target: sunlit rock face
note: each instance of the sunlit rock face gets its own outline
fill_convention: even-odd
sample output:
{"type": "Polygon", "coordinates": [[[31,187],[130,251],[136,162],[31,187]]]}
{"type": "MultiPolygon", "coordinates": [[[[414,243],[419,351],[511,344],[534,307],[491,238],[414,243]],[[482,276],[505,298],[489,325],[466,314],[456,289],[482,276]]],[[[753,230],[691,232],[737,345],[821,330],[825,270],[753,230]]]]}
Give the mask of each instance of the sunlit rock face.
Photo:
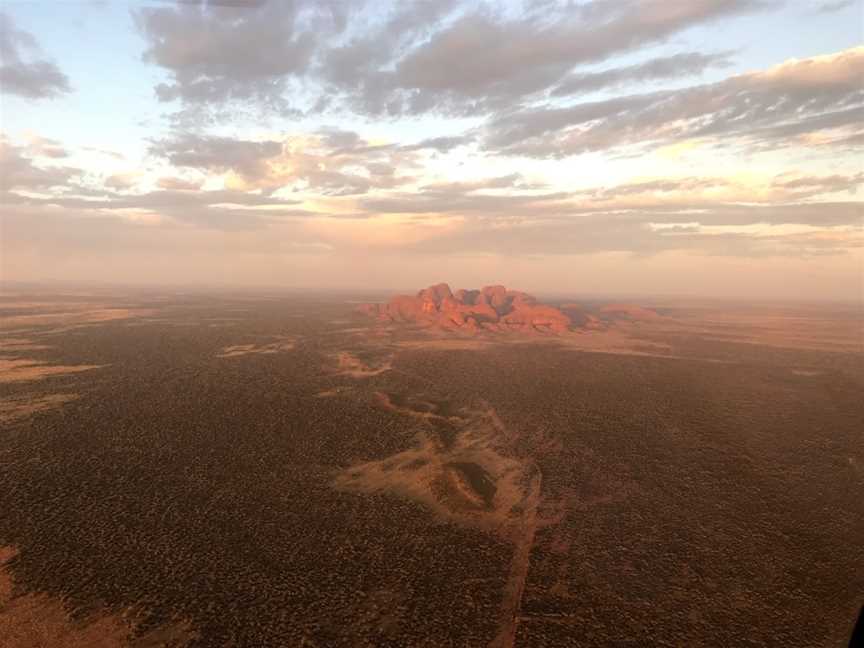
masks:
{"type": "Polygon", "coordinates": [[[522,292],[509,290],[500,285],[487,286],[479,290],[459,290],[454,293],[446,283],[440,283],[419,291],[416,296],[397,296],[384,304],[363,304],[359,310],[382,321],[395,322],[410,322],[439,328],[469,332],[480,331],[514,331],[548,333],[560,333],[569,330],[573,322],[570,316],[561,309],[540,303],[532,296],[522,292]]]}
{"type": "Polygon", "coordinates": [[[661,317],[655,311],[632,304],[612,304],[590,310],[579,304],[567,303],[556,306],[541,303],[533,296],[523,292],[508,289],[502,285],[491,285],[478,289],[461,289],[454,292],[447,283],[441,283],[419,290],[415,296],[398,295],[386,303],[370,303],[359,306],[358,311],[381,322],[410,323],[432,328],[468,333],[485,332],[510,332],[558,334],[573,330],[586,331],[604,329],[617,322],[633,322],[661,317]]]}

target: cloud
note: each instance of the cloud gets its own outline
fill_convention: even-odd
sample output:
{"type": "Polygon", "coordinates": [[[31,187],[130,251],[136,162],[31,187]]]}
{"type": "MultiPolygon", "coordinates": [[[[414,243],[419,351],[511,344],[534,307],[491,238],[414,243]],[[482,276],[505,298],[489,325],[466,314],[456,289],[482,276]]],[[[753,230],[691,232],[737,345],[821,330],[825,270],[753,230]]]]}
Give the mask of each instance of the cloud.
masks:
{"type": "Polygon", "coordinates": [[[33,100],[54,98],[72,91],[67,76],[52,62],[45,59],[37,58],[41,53],[38,43],[31,34],[17,28],[11,18],[0,11],[0,86],[3,92],[33,100]]]}
{"type": "Polygon", "coordinates": [[[821,13],[830,13],[839,11],[856,5],[860,0],[827,0],[817,7],[817,11],[821,13]]]}
{"type": "Polygon", "coordinates": [[[674,177],[630,182],[608,187],[599,187],[574,192],[574,196],[590,201],[597,206],[615,206],[626,209],[649,208],[657,204],[670,205],[677,203],[691,204],[701,201],[708,201],[712,203],[781,204],[839,192],[854,194],[864,180],[864,173],[838,174],[827,176],[805,175],[794,172],[786,172],[768,180],[744,182],[724,177],[674,177]]]}
{"type": "Polygon", "coordinates": [[[434,183],[420,187],[421,191],[433,194],[466,194],[486,190],[506,189],[512,190],[541,188],[546,185],[535,183],[527,183],[521,174],[514,173],[503,176],[491,177],[478,180],[457,182],[434,183]]]}
{"type": "Polygon", "coordinates": [[[0,199],[6,211],[28,209],[123,220],[147,218],[161,222],[181,223],[207,229],[243,230],[266,227],[270,223],[309,216],[310,212],[298,207],[302,201],[271,196],[263,193],[227,189],[203,191],[190,183],[185,184],[158,182],[159,190],[138,191],[139,173],[88,177],[78,168],[36,164],[26,146],[16,146],[5,139],[0,139],[0,199]]]}
{"type": "Polygon", "coordinates": [[[282,144],[276,141],[258,141],[242,140],[228,137],[208,136],[189,133],[178,133],[171,137],[153,141],[149,149],[152,154],[165,158],[174,166],[210,171],[225,172],[230,170],[244,177],[255,178],[265,176],[268,172],[267,160],[274,158],[282,152],[282,144]]]}
{"type": "Polygon", "coordinates": [[[81,150],[91,152],[107,158],[111,158],[115,160],[125,160],[126,156],[121,153],[114,151],[92,147],[88,147],[84,146],[86,147],[81,147],[81,150]]]}
{"type": "Polygon", "coordinates": [[[310,135],[288,136],[257,141],[178,133],[153,142],[154,151],[177,167],[192,169],[191,175],[162,173],[150,191],[148,181],[116,174],[81,177],[76,169],[34,163],[30,149],[3,141],[0,171],[9,181],[3,196],[4,221],[14,222],[13,233],[33,246],[40,235],[56,241],[58,231],[68,233],[71,247],[105,241],[100,226],[134,248],[136,232],[159,232],[175,241],[189,240],[188,230],[236,237],[260,256],[314,250],[319,254],[353,254],[373,248],[387,254],[436,256],[443,259],[476,255],[549,256],[621,252],[643,256],[672,251],[742,257],[784,256],[807,257],[846,253],[860,246],[861,202],[850,199],[864,180],[862,172],[821,174],[790,171],[778,175],[647,177],[616,184],[560,191],[516,173],[421,183],[427,153],[403,150],[399,144],[375,143],[352,131],[329,128],[310,135]],[[216,185],[214,173],[243,179],[222,189],[201,189],[216,185]],[[272,237],[290,232],[290,239],[277,246],[272,237]],[[417,168],[417,176],[400,176],[404,168],[417,168]],[[63,221],[49,237],[43,228],[63,221]],[[298,191],[274,191],[296,186],[298,191]]]}
{"type": "Polygon", "coordinates": [[[80,175],[81,171],[75,168],[62,166],[41,166],[34,163],[31,157],[26,154],[28,148],[14,145],[0,135],[0,190],[4,191],[17,190],[31,191],[36,190],[43,190],[66,185],[71,179],[80,175]]]}
{"type": "Polygon", "coordinates": [[[564,96],[587,93],[628,83],[638,83],[663,79],[678,78],[700,74],[710,67],[725,67],[730,65],[729,53],[704,54],[697,52],[686,52],[664,57],[653,58],[639,64],[608,69],[600,72],[572,73],[550,92],[554,96],[564,96]]]}
{"type": "Polygon", "coordinates": [[[462,216],[481,215],[494,216],[502,220],[509,217],[537,215],[541,211],[567,208],[559,202],[569,198],[570,194],[563,192],[536,194],[513,193],[503,194],[472,193],[461,188],[457,190],[444,190],[432,187],[423,191],[360,199],[358,203],[360,207],[370,213],[385,214],[450,214],[462,216]]]}
{"type": "MultiPolygon", "coordinates": [[[[532,9],[530,2],[518,16],[497,5],[455,0],[415,0],[411,2],[330,2],[261,0],[253,3],[182,3],[175,7],[144,8],[135,12],[136,22],[147,43],[143,59],[160,67],[169,78],[155,87],[160,101],[180,101],[194,118],[192,107],[213,109],[229,104],[285,113],[291,111],[318,114],[326,110],[347,110],[366,115],[402,116],[429,113],[479,115],[508,106],[558,85],[578,66],[605,60],[663,41],[691,27],[722,18],[762,9],[772,4],[764,0],[695,0],[670,3],[663,0],[598,0],[589,4],[547,3],[532,9]]],[[[622,72],[621,80],[672,78],[678,73],[689,76],[721,60],[684,54],[675,60],[643,63],[641,70],[622,72]]],[[[587,74],[582,83],[599,84],[602,80],[587,74]]],[[[568,82],[579,83],[580,75],[576,73],[568,82]]]]}
{"type": "Polygon", "coordinates": [[[706,201],[694,201],[689,204],[683,202],[677,205],[644,207],[637,212],[645,222],[666,223],[697,222],[703,226],[802,225],[818,228],[827,227],[856,227],[860,225],[863,203],[854,201],[837,201],[772,203],[762,204],[732,203],[721,203],[706,201]]]}
{"type": "Polygon", "coordinates": [[[860,84],[864,72],[864,46],[830,55],[791,61],[766,70],[739,75],[719,82],[675,90],[625,96],[566,107],[525,109],[498,117],[487,126],[486,146],[499,152],[544,157],[557,157],[636,144],[664,145],[687,139],[706,138],[718,142],[731,139],[743,140],[751,145],[775,147],[799,143],[801,138],[826,130],[845,129],[844,134],[861,132],[861,119],[864,114],[864,90],[860,84]]]}
{"type": "Polygon", "coordinates": [[[433,149],[439,152],[447,152],[455,148],[473,143],[475,139],[472,135],[468,134],[453,136],[444,136],[425,139],[413,144],[407,145],[403,145],[402,149],[408,151],[412,150],[433,149]]]}
{"type": "Polygon", "coordinates": [[[394,82],[392,68],[403,53],[436,32],[442,20],[457,8],[456,0],[417,0],[413,2],[395,3],[385,14],[385,18],[356,33],[346,42],[322,49],[319,66],[316,71],[325,85],[326,105],[342,102],[351,110],[366,114],[400,114],[402,109],[394,82]]]}
{"type": "Polygon", "coordinates": [[[309,68],[316,46],[326,34],[336,32],[344,22],[344,3],[334,1],[317,3],[288,0],[263,0],[255,2],[192,2],[173,7],[142,8],[134,13],[137,25],[148,44],[142,59],[161,67],[168,75],[168,81],[155,87],[157,99],[164,102],[178,100],[185,105],[198,106],[236,101],[253,103],[263,109],[284,112],[291,107],[285,95],[291,80],[302,77],[309,68]]]}
{"type": "MultiPolygon", "coordinates": [[[[419,32],[407,45],[393,35],[392,25],[329,52],[324,59],[325,77],[344,95],[354,110],[364,113],[398,115],[438,112],[470,116],[504,108],[558,84],[575,66],[601,61],[664,40],[677,32],[722,17],[760,9],[767,3],[747,0],[699,0],[692,2],[606,1],[577,6],[567,3],[545,5],[544,11],[512,18],[488,9],[464,10],[454,19],[440,22],[441,15],[431,15],[420,25],[403,21],[402,28],[419,32]],[[424,39],[423,26],[429,34],[424,39]]],[[[684,73],[690,73],[682,60],[677,62],[684,73]]],[[[672,76],[670,65],[663,76],[672,76]]]]}
{"type": "Polygon", "coordinates": [[[136,173],[124,173],[120,174],[114,174],[109,176],[103,181],[103,185],[107,188],[118,190],[125,190],[133,188],[137,184],[140,174],[136,173]]]}
{"type": "Polygon", "coordinates": [[[90,195],[38,197],[31,197],[18,194],[7,194],[4,199],[7,206],[39,208],[60,208],[72,215],[129,220],[145,217],[156,222],[188,225],[203,229],[211,229],[231,231],[261,229],[271,224],[297,218],[304,218],[313,214],[297,206],[299,201],[280,199],[248,192],[228,190],[196,191],[162,189],[138,193],[118,193],[106,186],[104,190],[90,195]]]}
{"type": "Polygon", "coordinates": [[[330,196],[363,194],[375,188],[391,188],[413,181],[413,177],[402,174],[417,167],[417,153],[413,150],[403,150],[398,145],[374,145],[353,132],[326,129],[316,134],[288,136],[281,140],[254,141],[194,134],[177,134],[151,143],[151,153],[169,160],[174,166],[234,174],[233,184],[239,188],[273,190],[287,188],[330,196]]]}
{"type": "Polygon", "coordinates": [[[583,196],[563,193],[490,195],[486,194],[422,192],[413,200],[408,195],[359,200],[360,207],[371,214],[411,214],[436,216],[447,215],[483,221],[495,226],[516,222],[521,223],[574,220],[589,217],[636,220],[644,224],[694,222],[704,225],[772,225],[793,224],[821,226],[860,225],[863,203],[854,201],[823,201],[805,202],[809,192],[787,193],[785,201],[769,190],[765,193],[758,189],[748,193],[732,188],[725,196],[691,195],[684,191],[661,196],[645,190],[640,195],[629,195],[626,190],[592,191],[583,196]]]}
{"type": "Polygon", "coordinates": [[[843,192],[856,193],[858,188],[864,181],[864,171],[851,175],[836,174],[828,176],[805,176],[790,172],[775,176],[771,186],[796,193],[798,195],[816,195],[826,193],[843,192]]]}
{"type": "Polygon", "coordinates": [[[686,251],[699,254],[746,257],[785,256],[802,257],[846,253],[863,245],[860,231],[845,229],[784,233],[784,228],[763,226],[757,233],[738,227],[714,228],[688,224],[661,228],[653,227],[641,217],[625,214],[590,214],[564,220],[533,220],[489,223],[485,220],[465,220],[461,226],[419,241],[410,247],[410,254],[435,256],[498,255],[511,259],[528,256],[567,256],[613,252],[623,252],[639,256],[652,255],[673,251],[686,251]]]}
{"type": "Polygon", "coordinates": [[[207,253],[218,263],[225,264],[227,255],[250,254],[262,258],[296,252],[295,244],[316,242],[304,233],[300,221],[292,220],[273,221],[267,225],[268,229],[230,226],[190,227],[188,222],[165,219],[154,219],[132,215],[123,218],[87,210],[68,209],[61,212],[42,205],[20,205],[6,210],[2,216],[4,245],[11,255],[29,251],[37,251],[50,264],[71,258],[85,264],[94,255],[101,260],[107,257],[112,270],[132,266],[134,278],[146,281],[156,274],[162,263],[177,267],[181,273],[174,277],[174,282],[192,273],[196,254],[207,253]],[[137,257],[129,263],[130,254],[137,257]],[[275,237],[271,229],[279,234],[275,237]]]}
{"type": "Polygon", "coordinates": [[[53,139],[42,137],[38,135],[31,135],[28,139],[26,147],[27,152],[31,155],[45,157],[55,159],[68,157],[68,152],[61,142],[53,139]]]}
{"type": "Polygon", "coordinates": [[[174,261],[213,244],[234,259],[242,250],[263,259],[305,250],[330,251],[340,256],[375,250],[375,254],[399,254],[420,265],[423,257],[451,258],[494,255],[508,258],[572,256],[605,252],[622,252],[643,257],[677,250],[706,255],[749,257],[783,256],[802,257],[845,254],[862,246],[860,227],[844,225],[861,206],[834,204],[771,206],[718,206],[697,216],[712,225],[693,224],[693,212],[594,212],[565,216],[444,218],[440,216],[395,219],[377,215],[346,228],[343,221],[310,214],[260,216],[254,212],[213,207],[209,202],[216,199],[237,200],[237,196],[186,198],[182,201],[169,192],[155,192],[151,195],[111,200],[111,207],[97,208],[67,200],[60,211],[43,200],[8,205],[3,214],[4,244],[11,248],[36,247],[48,254],[124,251],[157,255],[173,250],[174,261]],[[154,219],[127,210],[144,207],[169,217],[154,219]],[[790,222],[820,220],[821,226],[805,225],[790,229],[790,222]],[[754,212],[763,225],[753,229],[754,212]]]}
{"type": "Polygon", "coordinates": [[[161,189],[180,191],[195,191],[200,189],[203,183],[203,180],[189,180],[173,177],[162,177],[157,180],[157,186],[161,189]]]}

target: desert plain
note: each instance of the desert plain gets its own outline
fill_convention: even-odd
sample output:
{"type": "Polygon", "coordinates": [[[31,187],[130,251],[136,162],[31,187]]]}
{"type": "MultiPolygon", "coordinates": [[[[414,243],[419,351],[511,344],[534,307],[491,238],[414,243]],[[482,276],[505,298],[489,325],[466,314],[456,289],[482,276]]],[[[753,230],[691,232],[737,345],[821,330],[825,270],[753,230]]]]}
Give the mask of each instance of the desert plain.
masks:
{"type": "MultiPolygon", "coordinates": [[[[166,289],[66,290],[25,287],[0,294],[0,646],[10,647],[229,646],[487,646],[491,648],[573,646],[844,646],[864,597],[864,323],[859,305],[834,303],[755,303],[654,298],[640,302],[657,317],[618,318],[564,331],[456,330],[371,316],[357,304],[386,301],[385,294],[180,292],[166,289]]],[[[581,299],[588,312],[602,312],[607,299],[581,299]]],[[[579,298],[550,296],[544,302],[561,305],[579,298]]]]}

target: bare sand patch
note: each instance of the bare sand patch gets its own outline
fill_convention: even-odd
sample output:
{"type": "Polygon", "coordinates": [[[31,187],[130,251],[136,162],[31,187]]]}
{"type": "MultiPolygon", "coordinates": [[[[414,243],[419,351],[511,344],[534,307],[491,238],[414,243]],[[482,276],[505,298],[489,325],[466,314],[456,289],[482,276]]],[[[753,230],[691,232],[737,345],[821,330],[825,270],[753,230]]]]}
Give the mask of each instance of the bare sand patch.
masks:
{"type": "Polygon", "coordinates": [[[410,396],[399,396],[393,393],[381,392],[375,392],[375,397],[379,404],[384,408],[417,418],[436,421],[461,423],[467,421],[471,415],[457,411],[450,411],[454,409],[446,402],[434,402],[410,396]]]}
{"type": "Polygon", "coordinates": [[[28,417],[37,412],[46,411],[80,398],[80,395],[72,393],[61,394],[57,393],[34,397],[29,396],[6,398],[0,399],[0,423],[6,423],[28,417]]]}
{"type": "Polygon", "coordinates": [[[791,370],[794,375],[806,377],[812,377],[824,374],[824,372],[820,370],[798,369],[793,369],[791,370]]]}
{"type": "Polygon", "coordinates": [[[15,358],[11,359],[0,359],[0,383],[5,383],[38,380],[50,376],[71,374],[104,367],[108,365],[49,365],[42,361],[26,358],[15,358]]]}
{"type": "Polygon", "coordinates": [[[327,331],[326,334],[333,334],[356,333],[364,333],[371,332],[371,327],[349,327],[347,328],[342,328],[336,329],[332,331],[327,331]]]}
{"type": "Polygon", "coordinates": [[[240,323],[244,321],[244,318],[238,317],[212,317],[204,320],[207,325],[212,328],[229,327],[237,326],[240,323]]]}
{"type": "Polygon", "coordinates": [[[68,312],[78,310],[95,308],[101,304],[94,302],[51,300],[37,300],[15,299],[15,295],[6,295],[0,294],[0,298],[3,298],[2,308],[9,310],[32,310],[62,312],[68,312]],[[9,298],[8,302],[5,298],[9,298]]]}
{"type": "Polygon", "coordinates": [[[316,397],[321,398],[329,398],[338,396],[342,394],[349,393],[353,392],[353,388],[345,386],[341,386],[337,387],[316,393],[316,397]]]}
{"type": "Polygon", "coordinates": [[[149,309],[107,308],[101,307],[88,310],[80,310],[50,313],[8,316],[0,319],[0,329],[17,329],[41,326],[77,326],[132,318],[150,314],[154,311],[149,309]]]}
{"type": "Polygon", "coordinates": [[[73,620],[60,599],[41,593],[16,594],[14,580],[8,564],[17,553],[12,547],[0,547],[0,647],[9,648],[153,648],[160,646],[167,648],[179,648],[188,644],[194,635],[188,624],[178,623],[169,624],[142,636],[134,637],[136,620],[130,612],[118,614],[113,613],[93,614],[82,620],[73,620]]]}
{"type": "Polygon", "coordinates": [[[373,376],[381,374],[392,369],[392,356],[376,363],[369,363],[365,362],[352,353],[345,351],[338,353],[336,357],[338,365],[338,373],[342,375],[347,375],[352,377],[361,378],[373,376]]]}
{"type": "Polygon", "coordinates": [[[51,348],[50,346],[35,343],[33,340],[25,338],[7,338],[0,340],[0,353],[39,350],[45,350],[51,348]]]}
{"type": "Polygon", "coordinates": [[[230,358],[253,354],[273,354],[294,349],[297,341],[292,338],[286,338],[275,342],[264,344],[254,344],[234,345],[225,347],[218,353],[216,357],[223,358],[230,358]]]}
{"type": "MultiPolygon", "coordinates": [[[[494,409],[483,403],[474,411],[459,410],[463,417],[461,427],[452,443],[444,444],[434,437],[432,423],[446,418],[419,408],[396,404],[388,397],[381,399],[383,405],[395,409],[418,422],[417,445],[383,460],[369,462],[349,467],[336,476],[333,484],[336,488],[369,493],[388,492],[420,502],[440,517],[451,522],[478,527],[504,537],[513,544],[513,557],[503,593],[496,636],[489,645],[496,648],[510,648],[513,644],[536,530],[540,521],[538,511],[543,475],[530,458],[519,456],[514,450],[516,435],[504,426],[494,409]]],[[[449,416],[445,422],[450,423],[458,417],[449,416]]]]}
{"type": "MultiPolygon", "coordinates": [[[[513,455],[511,434],[500,428],[500,421],[492,410],[481,409],[464,412],[461,417],[445,416],[398,406],[396,410],[415,420],[417,427],[417,440],[415,446],[382,460],[368,462],[347,468],[334,479],[335,488],[364,492],[390,492],[420,502],[444,519],[497,532],[508,538],[519,532],[527,498],[532,496],[529,486],[534,469],[533,464],[513,455]],[[437,435],[435,423],[458,425],[454,438],[444,441],[437,435]]],[[[382,406],[393,407],[388,400],[382,398],[382,406]]]]}

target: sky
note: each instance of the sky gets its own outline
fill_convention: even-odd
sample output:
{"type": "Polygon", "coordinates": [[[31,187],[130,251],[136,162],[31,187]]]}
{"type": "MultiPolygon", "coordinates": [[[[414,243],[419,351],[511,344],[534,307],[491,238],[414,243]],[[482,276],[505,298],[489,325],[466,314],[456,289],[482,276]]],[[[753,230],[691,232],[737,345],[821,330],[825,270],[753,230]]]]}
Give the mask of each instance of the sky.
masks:
{"type": "Polygon", "coordinates": [[[497,283],[542,293],[864,300],[864,215],[858,191],[864,179],[864,0],[536,0],[532,1],[234,0],[173,2],[5,0],[0,6],[0,272],[3,281],[65,281],[318,289],[414,289],[444,280],[459,288],[497,283]]]}

